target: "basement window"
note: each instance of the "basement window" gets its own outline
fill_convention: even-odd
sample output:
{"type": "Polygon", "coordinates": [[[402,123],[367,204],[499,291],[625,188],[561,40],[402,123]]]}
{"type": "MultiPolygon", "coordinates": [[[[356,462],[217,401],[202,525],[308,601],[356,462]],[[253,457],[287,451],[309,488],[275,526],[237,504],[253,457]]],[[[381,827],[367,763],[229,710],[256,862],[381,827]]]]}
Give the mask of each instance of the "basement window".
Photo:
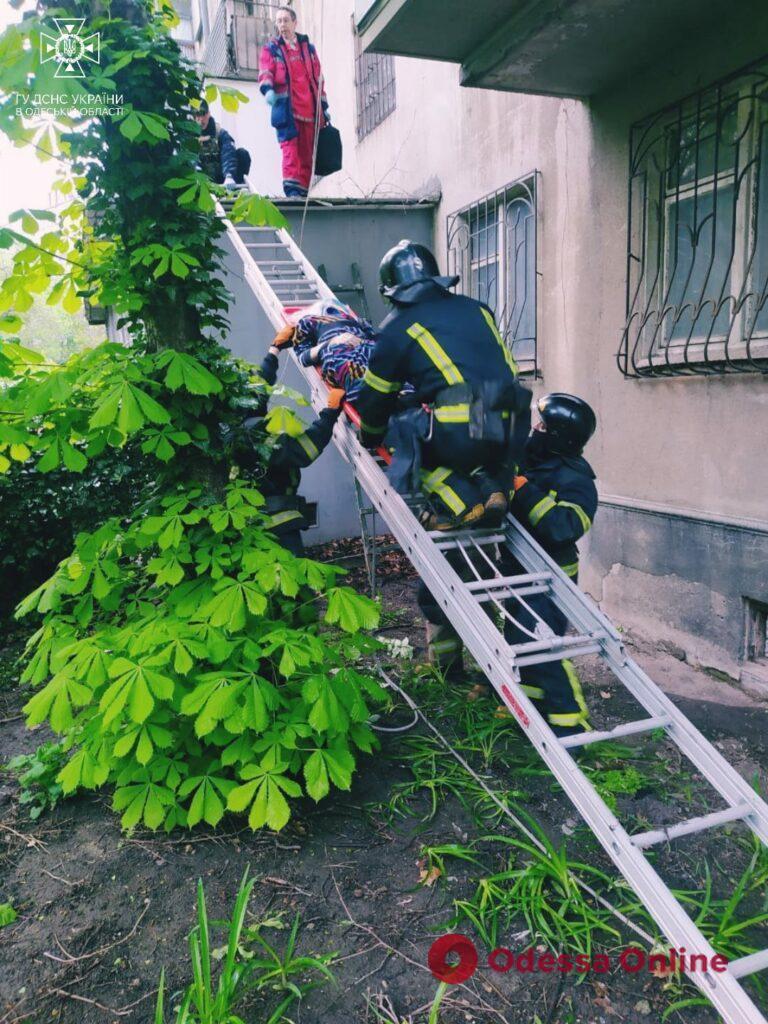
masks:
{"type": "Polygon", "coordinates": [[[745,602],[746,622],[746,660],[755,663],[768,664],[768,604],[747,598],[745,602]]]}
{"type": "Polygon", "coordinates": [[[537,172],[533,172],[447,217],[447,274],[460,276],[459,291],[483,302],[493,311],[501,333],[521,371],[537,375],[537,224],[536,191],[537,172]]]}

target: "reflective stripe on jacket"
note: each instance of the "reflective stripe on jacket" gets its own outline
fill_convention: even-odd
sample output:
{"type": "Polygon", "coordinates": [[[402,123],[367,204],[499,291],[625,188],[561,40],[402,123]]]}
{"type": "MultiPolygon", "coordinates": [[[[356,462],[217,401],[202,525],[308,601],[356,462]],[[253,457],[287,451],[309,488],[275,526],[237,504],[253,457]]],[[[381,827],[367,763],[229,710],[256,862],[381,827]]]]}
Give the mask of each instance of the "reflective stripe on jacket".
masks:
{"type": "MultiPolygon", "coordinates": [[[[389,418],[395,410],[398,393],[406,380],[413,386],[420,402],[430,403],[439,392],[452,385],[490,381],[514,385],[516,373],[515,364],[497,329],[490,310],[474,299],[453,294],[438,286],[425,287],[424,297],[414,304],[397,307],[381,325],[380,335],[355,404],[361,418],[361,442],[374,447],[385,434],[389,418]]],[[[465,410],[455,410],[447,416],[462,417],[465,410]]],[[[451,422],[467,422],[460,417],[451,422]]]]}
{"type": "Polygon", "coordinates": [[[514,493],[511,506],[513,514],[570,577],[575,577],[578,571],[578,553],[576,542],[590,529],[597,510],[598,499],[594,473],[589,464],[583,457],[552,456],[527,467],[522,471],[529,481],[514,493]]]}

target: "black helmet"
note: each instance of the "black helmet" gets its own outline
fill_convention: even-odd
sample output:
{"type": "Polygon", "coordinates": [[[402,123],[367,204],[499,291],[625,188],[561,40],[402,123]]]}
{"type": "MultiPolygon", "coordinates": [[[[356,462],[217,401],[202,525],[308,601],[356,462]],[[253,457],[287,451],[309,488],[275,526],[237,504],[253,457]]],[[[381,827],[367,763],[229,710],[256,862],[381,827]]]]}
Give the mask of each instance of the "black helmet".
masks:
{"type": "Polygon", "coordinates": [[[566,393],[552,393],[539,399],[537,405],[538,411],[545,425],[549,450],[557,454],[579,455],[596,429],[596,417],[594,411],[584,400],[566,393]]]}
{"type": "Polygon", "coordinates": [[[458,276],[447,277],[440,275],[437,262],[433,254],[427,247],[409,240],[401,240],[398,244],[389,250],[382,259],[380,266],[380,290],[383,295],[392,299],[407,300],[414,285],[433,282],[443,288],[448,289],[458,283],[458,276]]]}

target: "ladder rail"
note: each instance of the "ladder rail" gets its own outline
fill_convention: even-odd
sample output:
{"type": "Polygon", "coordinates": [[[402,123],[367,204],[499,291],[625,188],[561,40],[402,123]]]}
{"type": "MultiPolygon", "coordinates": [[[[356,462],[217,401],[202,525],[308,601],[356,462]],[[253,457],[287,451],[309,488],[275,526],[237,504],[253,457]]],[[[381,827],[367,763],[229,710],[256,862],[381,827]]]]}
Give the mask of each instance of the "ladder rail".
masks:
{"type": "Polygon", "coordinates": [[[553,575],[553,595],[578,632],[602,632],[603,657],[615,676],[652,717],[669,717],[669,724],[664,728],[670,738],[715,789],[732,806],[748,802],[753,812],[744,820],[764,844],[768,846],[768,806],[714,746],[690,721],[627,653],[624,643],[619,633],[588,595],[578,589],[534,539],[510,516],[507,521],[508,548],[527,572],[541,571],[544,565],[553,575]]]}
{"type": "MultiPolygon", "coordinates": [[[[622,875],[627,879],[673,947],[704,954],[710,962],[716,953],[648,859],[600,797],[569,752],[567,744],[559,741],[520,685],[520,673],[515,654],[477,600],[466,601],[467,587],[442,553],[447,547],[426,534],[401,495],[394,491],[375,458],[361,447],[356,434],[348,420],[338,421],[332,438],[376,511],[380,514],[478,664],[622,875]]],[[[768,807],[670,700],[627,655],[619,633],[590,599],[578,589],[530,536],[510,517],[500,538],[527,573],[551,575],[552,596],[580,633],[594,635],[602,658],[672,740],[732,806],[746,806],[744,819],[763,842],[768,844],[768,807]]],[[[738,972],[690,971],[689,977],[730,1024],[768,1024],[765,1017],[737,980],[750,968],[762,969],[768,961],[758,954],[738,972]]],[[[275,329],[285,324],[286,310],[232,224],[225,221],[229,237],[243,261],[246,279],[275,329]]],[[[279,228],[275,234],[324,299],[336,302],[335,296],[287,232],[279,228]]],[[[310,388],[311,403],[317,411],[325,406],[326,388],[313,370],[298,366],[310,388]]],[[[489,543],[481,533],[480,543],[489,543]]]]}

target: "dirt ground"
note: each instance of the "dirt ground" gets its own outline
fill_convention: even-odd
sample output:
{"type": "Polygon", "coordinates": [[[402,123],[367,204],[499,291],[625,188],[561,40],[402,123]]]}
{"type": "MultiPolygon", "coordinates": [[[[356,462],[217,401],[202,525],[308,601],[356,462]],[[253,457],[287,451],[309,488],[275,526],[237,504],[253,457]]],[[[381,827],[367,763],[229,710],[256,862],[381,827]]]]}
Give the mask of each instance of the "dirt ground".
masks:
{"type": "MultiPolygon", "coordinates": [[[[18,803],[18,785],[8,774],[0,775],[0,903],[10,901],[20,913],[17,922],[0,930],[0,1024],[53,1021],[63,1024],[140,1024],[151,1021],[159,973],[164,966],[171,993],[189,983],[186,937],[194,922],[196,879],[204,880],[211,919],[225,918],[246,867],[258,879],[250,909],[255,921],[281,913],[288,922],[301,913],[300,952],[336,953],[335,984],[317,988],[287,1016],[298,1024],[348,1024],[352,1021],[424,1024],[438,984],[427,968],[427,950],[451,919],[454,900],[473,892],[478,873],[471,864],[451,860],[450,871],[434,885],[419,884],[423,846],[463,842],[477,835],[477,823],[457,797],[443,799],[431,820],[427,792],[399,805],[400,815],[388,808],[393,793],[410,780],[409,734],[384,738],[382,754],[362,762],[351,790],[315,805],[307,800],[282,834],[253,834],[236,819],[226,819],[220,831],[177,835],[122,834],[106,794],[79,796],[33,824],[18,803]]],[[[498,1022],[509,1024],[644,1024],[658,1021],[672,997],[658,977],[617,971],[575,983],[571,975],[496,973],[484,966],[466,985],[453,987],[441,1007],[441,1023],[498,1022]]],[[[738,690],[711,679],[669,656],[640,649],[637,659],[748,779],[768,780],[768,710],[738,690]]],[[[524,804],[551,837],[567,844],[569,856],[615,873],[550,777],[540,773],[521,779],[496,767],[484,776],[495,788],[524,790],[524,804]]],[[[621,819],[659,823],[715,805],[678,762],[660,751],[667,782],[618,798],[621,819]]],[[[697,867],[705,857],[725,893],[748,861],[745,846],[707,837],[658,854],[667,881],[693,888],[697,867]]],[[[415,581],[393,555],[385,565],[384,606],[393,614],[388,635],[408,637],[420,649],[421,632],[414,602],[415,581]]],[[[25,696],[8,684],[10,648],[6,653],[6,682],[0,682],[0,761],[35,748],[45,736],[26,730],[19,714],[25,696]]],[[[598,664],[582,665],[586,694],[598,727],[627,714],[630,701],[598,664]]],[[[718,1018],[710,1011],[694,1007],[675,1012],[669,1019],[687,1024],[711,1024],[718,1018]]],[[[242,1013],[248,1024],[264,1024],[276,999],[265,998],[242,1013]]],[[[503,944],[525,949],[523,918],[503,936],[503,944]]],[[[604,947],[616,951],[633,943],[631,931],[604,947]]]]}

